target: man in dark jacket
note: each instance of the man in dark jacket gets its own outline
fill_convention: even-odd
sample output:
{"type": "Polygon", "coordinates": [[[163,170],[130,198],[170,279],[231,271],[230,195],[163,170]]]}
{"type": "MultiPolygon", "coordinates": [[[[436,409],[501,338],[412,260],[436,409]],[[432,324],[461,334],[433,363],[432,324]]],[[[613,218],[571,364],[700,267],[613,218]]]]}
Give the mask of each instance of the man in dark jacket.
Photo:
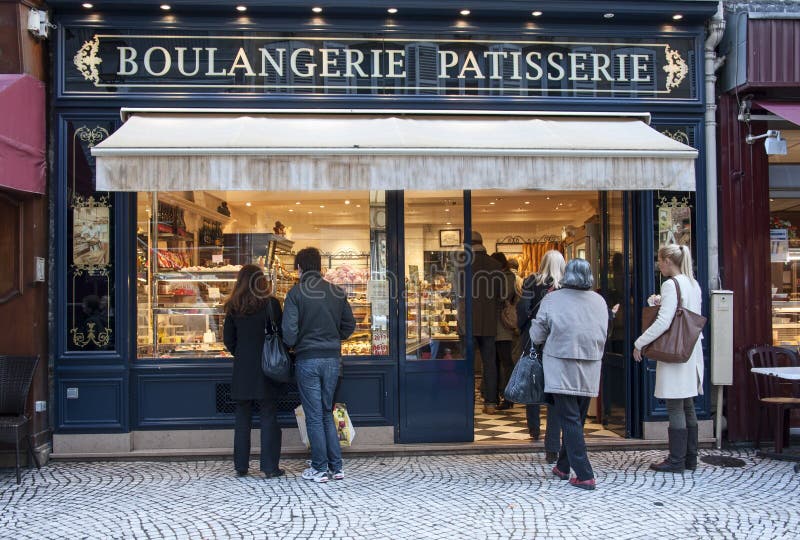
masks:
{"type": "Polygon", "coordinates": [[[498,402],[498,374],[495,356],[497,325],[505,296],[506,279],[502,271],[502,264],[488,255],[479,232],[473,230],[471,240],[472,252],[472,330],[475,350],[480,352],[482,369],[482,383],[481,387],[484,404],[483,410],[484,414],[496,414],[498,402]]]}
{"type": "Polygon", "coordinates": [[[282,326],[283,338],[286,345],[293,348],[296,356],[295,374],[306,420],[306,426],[312,455],[311,466],[303,472],[302,478],[320,483],[327,482],[329,478],[340,480],[344,478],[340,445],[332,414],[334,404],[333,399],[340,371],[341,341],[348,338],[355,329],[355,320],[344,290],[324,280],[321,275],[321,256],[317,248],[305,248],[296,254],[295,264],[300,275],[300,282],[291,288],[285,299],[282,326]]]}

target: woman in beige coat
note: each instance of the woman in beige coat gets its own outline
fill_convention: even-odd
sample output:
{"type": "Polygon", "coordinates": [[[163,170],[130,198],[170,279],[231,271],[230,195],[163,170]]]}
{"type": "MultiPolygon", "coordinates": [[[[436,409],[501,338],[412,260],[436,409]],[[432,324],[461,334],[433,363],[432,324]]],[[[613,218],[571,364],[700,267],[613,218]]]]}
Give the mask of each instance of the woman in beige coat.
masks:
{"type": "MultiPolygon", "coordinates": [[[[694,470],[697,465],[697,451],[698,431],[694,397],[702,394],[704,369],[701,343],[702,335],[695,344],[691,357],[684,363],[668,363],[659,361],[656,368],[655,397],[665,400],[669,419],[669,455],[663,462],[650,465],[654,471],[679,473],[687,469],[694,470]]],[[[678,303],[676,288],[672,278],[678,282],[681,293],[681,303],[684,308],[695,313],[701,313],[702,296],[700,287],[693,275],[691,253],[687,246],[672,244],[660,248],[658,254],[658,265],[663,277],[668,278],[661,286],[660,308],[655,322],[635,341],[633,354],[635,361],[641,361],[643,348],[650,344],[668,329],[674,317],[678,303]]]]}

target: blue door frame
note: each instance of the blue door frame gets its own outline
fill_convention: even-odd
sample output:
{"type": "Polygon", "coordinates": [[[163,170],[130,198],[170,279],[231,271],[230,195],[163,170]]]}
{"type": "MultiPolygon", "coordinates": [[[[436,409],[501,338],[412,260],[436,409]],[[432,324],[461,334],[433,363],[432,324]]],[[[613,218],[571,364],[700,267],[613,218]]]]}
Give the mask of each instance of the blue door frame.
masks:
{"type": "MultiPolygon", "coordinates": [[[[405,315],[407,308],[404,280],[405,254],[404,194],[399,191],[394,201],[396,205],[394,227],[397,232],[396,274],[400,293],[399,312],[396,319],[401,328],[396,333],[398,338],[396,347],[398,362],[398,391],[399,411],[396,432],[396,441],[402,443],[471,442],[474,437],[474,382],[473,363],[474,349],[471,339],[466,339],[464,360],[433,359],[424,361],[408,359],[406,353],[405,315]]],[[[471,195],[469,191],[464,191],[464,212],[465,238],[471,238],[471,195]]],[[[465,278],[466,312],[471,313],[471,268],[467,264],[465,278]]],[[[472,317],[465,317],[467,337],[472,335],[472,317]]]]}

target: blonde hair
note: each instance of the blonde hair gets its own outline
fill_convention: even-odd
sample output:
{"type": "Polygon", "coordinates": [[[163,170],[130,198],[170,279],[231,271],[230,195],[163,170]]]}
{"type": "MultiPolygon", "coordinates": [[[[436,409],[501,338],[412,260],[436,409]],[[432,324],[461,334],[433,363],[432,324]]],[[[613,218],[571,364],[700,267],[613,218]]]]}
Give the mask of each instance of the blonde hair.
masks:
{"type": "Polygon", "coordinates": [[[681,274],[687,275],[693,282],[695,279],[693,269],[692,258],[690,250],[687,245],[669,244],[660,248],[658,252],[658,258],[661,260],[669,260],[673,262],[679,270],[681,274]]]}
{"type": "Polygon", "coordinates": [[[565,273],[566,262],[561,252],[554,250],[549,250],[543,255],[540,265],[539,271],[536,278],[537,285],[544,285],[548,280],[552,280],[553,288],[558,289],[565,273]]]}

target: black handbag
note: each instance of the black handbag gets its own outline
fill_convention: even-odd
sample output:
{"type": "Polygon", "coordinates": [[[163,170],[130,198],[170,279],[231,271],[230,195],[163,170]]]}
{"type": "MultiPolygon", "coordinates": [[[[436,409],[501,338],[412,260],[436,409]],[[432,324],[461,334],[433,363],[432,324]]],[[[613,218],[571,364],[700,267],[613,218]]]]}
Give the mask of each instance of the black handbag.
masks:
{"type": "Polygon", "coordinates": [[[280,331],[275,322],[275,318],[272,307],[271,299],[268,303],[268,313],[265,328],[265,337],[262,352],[261,364],[264,375],[277,382],[286,383],[290,381],[292,377],[292,363],[287,349],[282,339],[280,331]]]}
{"type": "Polygon", "coordinates": [[[506,400],[516,403],[529,404],[540,404],[545,402],[544,383],[544,373],[540,355],[535,346],[531,345],[522,355],[513,370],[503,395],[506,400]]]}

